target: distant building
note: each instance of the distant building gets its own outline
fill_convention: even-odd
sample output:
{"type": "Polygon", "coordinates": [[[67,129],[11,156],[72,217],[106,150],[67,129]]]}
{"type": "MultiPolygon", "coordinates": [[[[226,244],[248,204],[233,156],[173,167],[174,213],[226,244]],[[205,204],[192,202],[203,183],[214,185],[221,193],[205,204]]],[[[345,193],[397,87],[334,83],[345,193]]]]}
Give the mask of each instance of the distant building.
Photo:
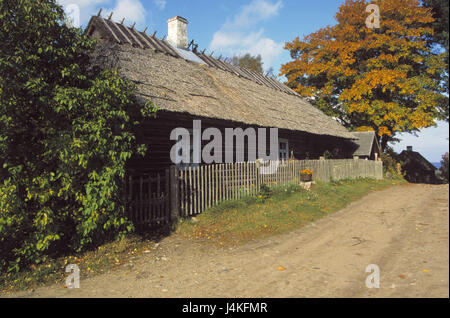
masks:
{"type": "Polygon", "coordinates": [[[437,168],[423,157],[420,153],[413,151],[412,146],[408,146],[406,150],[402,151],[399,156],[399,158],[403,164],[402,169],[405,174],[405,179],[410,182],[415,183],[421,183],[436,184],[440,182],[436,175],[437,168]]]}
{"type": "Polygon", "coordinates": [[[362,132],[352,132],[352,135],[357,139],[353,141],[357,146],[356,150],[354,151],[353,156],[359,157],[360,159],[377,160],[381,157],[382,152],[375,131],[364,131],[362,132]]]}

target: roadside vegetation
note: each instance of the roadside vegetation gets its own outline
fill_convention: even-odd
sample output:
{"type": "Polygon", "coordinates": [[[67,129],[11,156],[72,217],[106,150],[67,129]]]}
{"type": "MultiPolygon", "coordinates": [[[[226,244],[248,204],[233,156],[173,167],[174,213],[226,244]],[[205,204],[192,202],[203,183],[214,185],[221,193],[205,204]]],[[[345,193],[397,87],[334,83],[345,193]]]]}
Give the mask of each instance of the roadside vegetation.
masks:
{"type": "MultiPolygon", "coordinates": [[[[351,202],[360,198],[372,191],[384,189],[390,186],[405,183],[402,178],[378,180],[363,179],[336,181],[328,183],[316,183],[309,192],[297,185],[281,185],[263,186],[258,197],[247,197],[240,200],[224,202],[217,206],[211,208],[191,220],[185,219],[181,220],[176,228],[176,234],[190,240],[198,240],[208,242],[217,246],[228,246],[287,232],[298,229],[305,225],[340,209],[344,207],[351,202]]],[[[57,283],[63,283],[67,276],[65,269],[67,264],[75,264],[79,266],[82,279],[107,272],[128,264],[144,253],[152,253],[158,247],[155,239],[130,235],[121,240],[105,244],[85,252],[73,253],[56,258],[51,258],[40,264],[33,264],[18,272],[3,273],[0,277],[0,294],[7,294],[19,290],[29,290],[40,286],[57,283]]]]}
{"type": "Polygon", "coordinates": [[[0,2],[0,63],[0,161],[0,273],[13,272],[43,263],[50,257],[55,258],[65,253],[79,253],[120,238],[133,231],[133,225],[126,217],[123,205],[122,186],[126,162],[130,157],[145,154],[146,147],[136,142],[136,128],[142,120],[154,115],[156,109],[150,104],[141,105],[135,95],[136,84],[118,75],[117,70],[102,70],[89,64],[90,56],[95,47],[95,42],[84,35],[82,30],[66,26],[63,8],[54,1],[17,0],[0,2]]]}
{"type": "Polygon", "coordinates": [[[360,179],[354,180],[333,181],[329,183],[323,183],[319,182],[313,185],[310,191],[304,189],[296,185],[264,187],[258,197],[248,197],[240,200],[225,202],[206,211],[192,220],[182,220],[177,230],[179,234],[191,239],[202,239],[218,245],[230,245],[283,233],[298,229],[307,224],[343,208],[348,204],[375,190],[379,190],[393,185],[405,183],[402,178],[390,178],[381,180],[360,179]]]}

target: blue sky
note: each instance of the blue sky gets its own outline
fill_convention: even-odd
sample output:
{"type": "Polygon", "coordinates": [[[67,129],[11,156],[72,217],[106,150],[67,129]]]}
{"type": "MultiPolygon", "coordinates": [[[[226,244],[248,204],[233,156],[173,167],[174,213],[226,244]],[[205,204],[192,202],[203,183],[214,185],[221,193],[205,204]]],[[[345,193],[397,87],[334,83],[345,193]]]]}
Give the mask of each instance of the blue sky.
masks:
{"type": "MultiPolygon", "coordinates": [[[[334,16],[340,5],[345,1],[337,0],[323,0],[317,1],[301,0],[146,0],[57,0],[61,5],[77,4],[80,10],[80,21],[82,28],[86,26],[91,15],[97,14],[99,8],[103,8],[102,15],[106,16],[113,11],[113,19],[120,21],[125,17],[125,23],[130,25],[135,22],[138,29],[148,28],[148,33],[156,32],[161,37],[167,34],[167,20],[172,17],[178,15],[189,20],[188,33],[190,39],[194,39],[201,49],[206,49],[209,53],[214,52],[214,56],[222,55],[226,57],[247,53],[255,55],[261,54],[265,69],[273,68],[276,75],[279,71],[280,66],[290,60],[289,53],[282,48],[287,41],[291,41],[297,36],[302,37],[317,30],[322,27],[335,24],[334,16]]],[[[440,161],[441,155],[449,149],[448,132],[448,123],[439,122],[438,126],[425,129],[419,133],[417,137],[409,134],[400,136],[402,142],[393,146],[396,151],[400,151],[411,145],[428,159],[433,162],[440,161]]]]}

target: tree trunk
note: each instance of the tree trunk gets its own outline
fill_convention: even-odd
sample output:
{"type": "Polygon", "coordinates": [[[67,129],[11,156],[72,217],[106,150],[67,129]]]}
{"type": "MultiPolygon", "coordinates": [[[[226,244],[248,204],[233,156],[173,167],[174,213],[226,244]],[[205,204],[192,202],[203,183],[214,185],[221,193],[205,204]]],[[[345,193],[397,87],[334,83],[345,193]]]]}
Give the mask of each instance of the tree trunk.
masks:
{"type": "Polygon", "coordinates": [[[380,144],[382,152],[384,152],[387,146],[387,144],[389,141],[390,137],[387,135],[383,135],[381,138],[381,144],[380,144]]]}

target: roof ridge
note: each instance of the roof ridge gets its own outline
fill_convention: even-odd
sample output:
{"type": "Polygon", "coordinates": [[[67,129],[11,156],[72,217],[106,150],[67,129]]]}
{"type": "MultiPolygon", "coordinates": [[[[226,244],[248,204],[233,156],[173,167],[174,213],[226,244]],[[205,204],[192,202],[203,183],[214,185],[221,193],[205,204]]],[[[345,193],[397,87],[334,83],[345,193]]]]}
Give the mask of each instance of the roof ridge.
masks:
{"type": "MultiPolygon", "coordinates": [[[[177,58],[187,59],[183,56],[167,41],[163,39],[159,39],[155,36],[156,32],[150,37],[145,31],[139,31],[134,28],[134,24],[130,27],[124,25],[123,22],[119,23],[111,20],[112,13],[109,15],[108,19],[104,19],[100,14],[101,10],[97,16],[92,16],[85,30],[85,35],[92,36],[96,24],[107,33],[110,41],[120,44],[128,44],[141,49],[152,49],[156,52],[160,52],[171,56],[177,58]]],[[[276,79],[263,74],[258,73],[249,69],[234,65],[224,60],[214,58],[213,56],[204,54],[204,51],[200,53],[196,50],[185,50],[193,53],[207,65],[233,74],[236,76],[241,77],[259,84],[284,93],[302,98],[302,96],[281,82],[276,79]]]]}

